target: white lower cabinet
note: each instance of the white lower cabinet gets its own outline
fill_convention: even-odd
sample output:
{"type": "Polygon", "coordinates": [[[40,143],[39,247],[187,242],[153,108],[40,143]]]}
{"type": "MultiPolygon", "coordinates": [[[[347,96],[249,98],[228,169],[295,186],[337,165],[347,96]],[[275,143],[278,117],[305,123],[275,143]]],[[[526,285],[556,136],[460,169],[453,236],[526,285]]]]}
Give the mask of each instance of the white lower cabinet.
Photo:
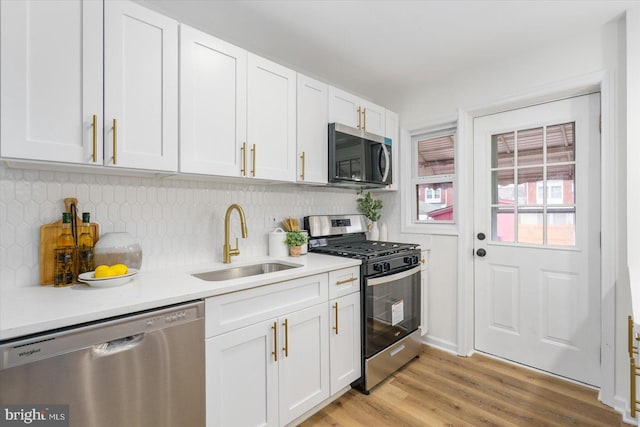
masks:
{"type": "Polygon", "coordinates": [[[207,426],[278,426],[278,366],[272,354],[275,345],[273,329],[274,320],[268,320],[208,339],[205,344],[206,358],[206,414],[207,426]]]}
{"type": "Polygon", "coordinates": [[[278,319],[279,325],[278,343],[279,353],[278,361],[279,365],[279,403],[280,425],[286,424],[303,414],[329,397],[330,393],[329,380],[329,346],[328,315],[327,302],[290,314],[283,318],[278,319]]]}
{"type": "Polygon", "coordinates": [[[312,307],[211,338],[206,340],[207,364],[207,400],[207,426],[271,426],[284,425],[303,414],[329,397],[329,364],[327,318],[327,302],[312,307]]]}
{"type": "Polygon", "coordinates": [[[361,349],[360,292],[356,292],[330,301],[331,321],[330,340],[330,359],[331,381],[330,393],[333,395],[356,380],[361,377],[361,349]]]}
{"type": "Polygon", "coordinates": [[[360,376],[360,294],[356,288],[351,294],[337,296],[329,289],[359,281],[358,267],[315,275],[209,298],[205,300],[206,402],[207,426],[284,426],[308,415],[311,410],[329,402],[332,395],[343,389],[360,376]],[[330,292],[335,296],[329,301],[330,292]]]}

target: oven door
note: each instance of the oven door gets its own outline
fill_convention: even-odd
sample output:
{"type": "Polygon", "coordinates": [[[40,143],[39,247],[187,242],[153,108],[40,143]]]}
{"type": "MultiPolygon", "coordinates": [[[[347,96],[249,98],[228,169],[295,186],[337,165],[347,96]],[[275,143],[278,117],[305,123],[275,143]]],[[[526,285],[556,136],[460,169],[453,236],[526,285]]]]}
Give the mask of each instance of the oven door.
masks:
{"type": "Polygon", "coordinates": [[[420,303],[421,299],[420,280],[420,266],[388,275],[365,278],[365,301],[364,308],[365,330],[363,334],[365,338],[364,349],[365,357],[370,357],[397,341],[408,335],[419,327],[420,321],[420,303]]]}

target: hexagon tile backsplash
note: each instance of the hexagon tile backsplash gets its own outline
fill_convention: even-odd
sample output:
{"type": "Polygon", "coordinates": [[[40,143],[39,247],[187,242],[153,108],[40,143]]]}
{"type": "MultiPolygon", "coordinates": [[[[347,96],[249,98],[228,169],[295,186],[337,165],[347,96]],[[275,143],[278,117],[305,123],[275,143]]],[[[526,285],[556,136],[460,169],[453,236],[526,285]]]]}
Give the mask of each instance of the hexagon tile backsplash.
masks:
{"type": "MultiPolygon", "coordinates": [[[[282,184],[249,183],[240,184],[160,178],[116,176],[10,168],[0,163],[0,289],[39,284],[39,227],[60,219],[64,207],[63,198],[77,197],[79,212],[90,212],[92,221],[99,224],[101,233],[113,231],[127,231],[140,241],[143,252],[142,270],[188,265],[221,260],[224,235],[224,217],[227,207],[237,202],[245,212],[249,236],[239,242],[242,257],[268,255],[267,233],[273,229],[273,217],[278,221],[288,216],[299,218],[311,214],[353,213],[357,211],[355,190],[343,190],[282,184]]],[[[237,214],[232,213],[231,238],[240,237],[240,229],[237,214]]]]}

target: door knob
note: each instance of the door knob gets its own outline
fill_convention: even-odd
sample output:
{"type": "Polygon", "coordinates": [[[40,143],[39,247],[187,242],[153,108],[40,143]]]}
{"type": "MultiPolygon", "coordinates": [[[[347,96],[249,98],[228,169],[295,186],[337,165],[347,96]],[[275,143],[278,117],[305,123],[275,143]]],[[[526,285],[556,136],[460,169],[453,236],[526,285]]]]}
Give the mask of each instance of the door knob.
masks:
{"type": "Polygon", "coordinates": [[[478,241],[479,240],[485,240],[486,237],[484,233],[481,232],[477,234],[478,241]]]}
{"type": "Polygon", "coordinates": [[[486,250],[482,248],[481,248],[477,250],[476,253],[479,257],[484,257],[486,254],[486,250]]]}

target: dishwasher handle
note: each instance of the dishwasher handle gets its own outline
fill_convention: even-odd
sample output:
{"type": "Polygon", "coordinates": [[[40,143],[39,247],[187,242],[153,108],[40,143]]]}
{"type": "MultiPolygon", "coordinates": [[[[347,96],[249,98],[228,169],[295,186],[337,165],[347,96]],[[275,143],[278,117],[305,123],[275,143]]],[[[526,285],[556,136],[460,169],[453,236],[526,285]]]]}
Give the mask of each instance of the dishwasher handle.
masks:
{"type": "Polygon", "coordinates": [[[140,333],[138,334],[117,339],[92,346],[91,353],[94,357],[104,357],[130,350],[140,345],[144,339],[146,333],[140,333]]]}

